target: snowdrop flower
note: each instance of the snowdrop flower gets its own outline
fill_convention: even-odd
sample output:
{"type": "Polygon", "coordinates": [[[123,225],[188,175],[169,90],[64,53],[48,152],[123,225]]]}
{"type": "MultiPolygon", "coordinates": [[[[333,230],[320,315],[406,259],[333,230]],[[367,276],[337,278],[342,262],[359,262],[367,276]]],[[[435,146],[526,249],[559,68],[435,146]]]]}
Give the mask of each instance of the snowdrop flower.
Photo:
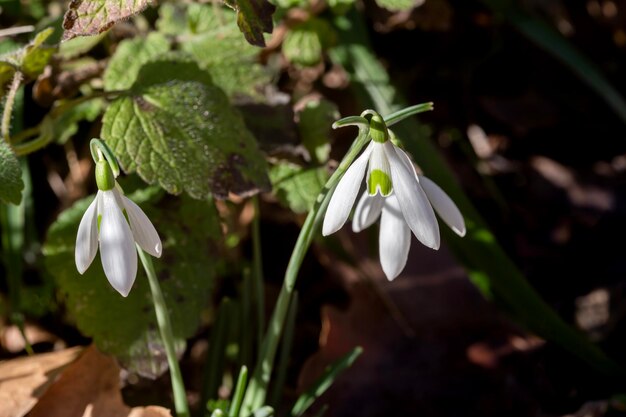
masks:
{"type": "Polygon", "coordinates": [[[392,280],[400,274],[406,264],[410,247],[411,231],[425,246],[437,250],[440,245],[439,227],[433,209],[460,236],[464,236],[466,230],[463,216],[448,195],[432,181],[425,177],[417,174],[413,165],[406,153],[391,142],[387,128],[382,117],[375,112],[371,119],[369,132],[372,140],[363,153],[353,162],[339,182],[330,200],[323,224],[323,235],[329,235],[340,229],[346,222],[365,176],[366,188],[357,205],[352,224],[353,231],[358,232],[370,226],[380,217],[379,255],[382,268],[388,279],[392,280]]]}
{"type": "Polygon", "coordinates": [[[156,257],[160,257],[162,250],[161,241],[154,227],[141,208],[121,193],[112,171],[107,161],[101,158],[96,164],[96,180],[99,190],[95,198],[84,214],[78,228],[75,251],[75,263],[80,274],[84,273],[94,260],[99,245],[102,264],[106,276],[113,288],[125,297],[129,294],[136,277],[137,269],[137,255],[135,242],[148,253],[156,257]]]}

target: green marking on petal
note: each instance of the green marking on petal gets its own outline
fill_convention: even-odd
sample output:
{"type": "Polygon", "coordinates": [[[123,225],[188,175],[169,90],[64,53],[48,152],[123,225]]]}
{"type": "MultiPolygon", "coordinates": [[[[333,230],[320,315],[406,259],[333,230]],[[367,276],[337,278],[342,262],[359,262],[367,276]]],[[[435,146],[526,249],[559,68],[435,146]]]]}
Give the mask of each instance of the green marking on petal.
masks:
{"type": "Polygon", "coordinates": [[[375,169],[370,172],[368,182],[368,191],[370,195],[374,195],[378,192],[383,196],[387,196],[391,194],[392,188],[392,184],[391,179],[388,174],[379,169],[375,169]]]}

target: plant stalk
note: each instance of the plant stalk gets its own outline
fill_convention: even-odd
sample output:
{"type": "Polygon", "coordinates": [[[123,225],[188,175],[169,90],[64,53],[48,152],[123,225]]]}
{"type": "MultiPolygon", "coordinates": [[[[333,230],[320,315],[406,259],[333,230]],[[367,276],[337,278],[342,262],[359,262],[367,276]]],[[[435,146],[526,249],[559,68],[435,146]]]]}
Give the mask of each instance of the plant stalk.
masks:
{"type": "Polygon", "coordinates": [[[314,207],[308,214],[300,233],[290,259],[285,275],[284,281],[272,315],[268,324],[267,332],[264,338],[259,357],[243,401],[242,409],[243,415],[248,415],[265,404],[268,386],[278,345],[289,308],[299,270],[305,255],[312,241],[315,232],[318,228],[330,199],[331,193],[345,172],[369,140],[368,129],[360,129],[359,135],[336,170],[327,182],[317,199],[314,207]]]}
{"type": "Polygon", "coordinates": [[[146,254],[138,245],[137,247],[138,253],[147,275],[154,304],[157,321],[162,340],[165,346],[166,354],[169,366],[173,392],[176,413],[178,417],[190,417],[189,407],[187,401],[186,392],[175,349],[172,328],[168,311],[158,279],[155,272],[151,257],[146,254]]]}

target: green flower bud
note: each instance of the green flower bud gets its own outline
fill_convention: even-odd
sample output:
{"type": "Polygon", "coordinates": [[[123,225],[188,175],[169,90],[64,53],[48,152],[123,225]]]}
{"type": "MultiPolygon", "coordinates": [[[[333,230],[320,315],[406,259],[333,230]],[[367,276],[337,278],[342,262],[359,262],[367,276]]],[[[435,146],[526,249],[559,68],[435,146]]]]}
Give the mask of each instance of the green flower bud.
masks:
{"type": "Polygon", "coordinates": [[[96,164],[95,174],[97,186],[99,190],[104,191],[109,191],[115,187],[115,178],[111,169],[107,161],[105,160],[99,160],[96,164]]]}

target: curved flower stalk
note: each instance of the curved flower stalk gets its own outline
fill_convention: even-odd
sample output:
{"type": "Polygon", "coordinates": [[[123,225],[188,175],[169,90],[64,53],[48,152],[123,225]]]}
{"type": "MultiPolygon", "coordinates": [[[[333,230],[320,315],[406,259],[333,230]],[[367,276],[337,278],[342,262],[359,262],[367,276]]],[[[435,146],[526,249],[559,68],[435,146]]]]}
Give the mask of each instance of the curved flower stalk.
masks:
{"type": "Polygon", "coordinates": [[[96,180],[99,191],[81,219],[78,230],[75,251],[75,261],[78,272],[83,274],[92,263],[99,248],[104,272],[111,285],[124,297],[128,295],[136,278],[137,268],[137,250],[135,246],[135,242],[145,251],[155,257],[160,257],[162,250],[161,241],[153,225],[140,207],[123,195],[107,160],[101,159],[96,162],[96,180]]]}
{"type": "Polygon", "coordinates": [[[452,230],[460,236],[464,236],[466,231],[463,217],[454,203],[446,193],[432,181],[422,175],[418,175],[408,155],[401,149],[392,143],[384,118],[370,110],[361,115],[370,114],[369,133],[372,140],[366,149],[353,163],[339,182],[331,198],[324,220],[322,233],[326,236],[339,230],[346,222],[365,176],[366,189],[358,202],[352,224],[353,231],[358,232],[370,226],[380,217],[379,254],[382,268],[388,279],[392,280],[401,273],[407,262],[412,232],[425,246],[437,250],[440,245],[440,233],[435,211],[452,230]]]}

